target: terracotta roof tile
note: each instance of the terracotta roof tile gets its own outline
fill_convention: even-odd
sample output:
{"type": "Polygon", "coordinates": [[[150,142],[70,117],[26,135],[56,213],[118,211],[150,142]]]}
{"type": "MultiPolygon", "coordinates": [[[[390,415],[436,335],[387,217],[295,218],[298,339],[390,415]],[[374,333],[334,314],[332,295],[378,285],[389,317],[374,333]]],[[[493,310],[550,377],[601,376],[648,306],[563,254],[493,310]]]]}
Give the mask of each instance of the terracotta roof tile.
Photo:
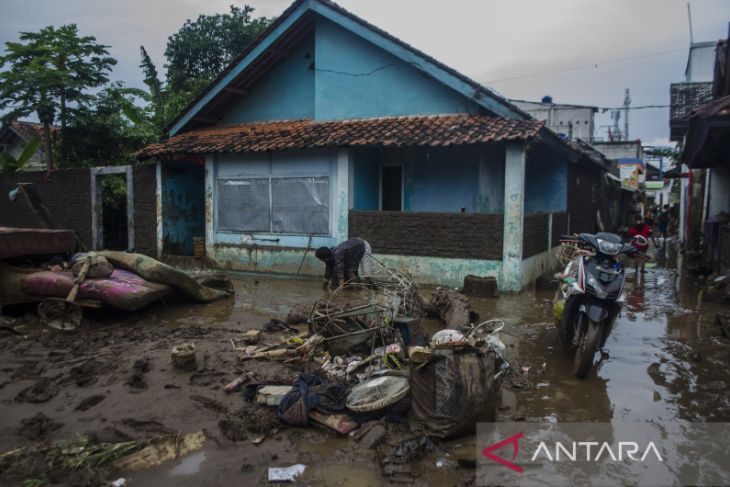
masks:
{"type": "MultiPolygon", "coordinates": [[[[43,125],[39,123],[22,121],[14,121],[9,123],[13,129],[25,139],[29,141],[35,136],[44,137],[43,125]]],[[[52,125],[50,127],[52,136],[55,137],[60,130],[60,126],[52,125]]]]}
{"type": "Polygon", "coordinates": [[[310,120],[280,121],[234,125],[193,130],[179,134],[161,143],[149,145],[137,154],[139,160],[153,157],[189,154],[261,152],[336,147],[393,147],[466,145],[501,141],[524,140],[535,137],[544,124],[535,120],[517,120],[478,115],[446,115],[442,116],[417,116],[318,122],[310,120]]]}

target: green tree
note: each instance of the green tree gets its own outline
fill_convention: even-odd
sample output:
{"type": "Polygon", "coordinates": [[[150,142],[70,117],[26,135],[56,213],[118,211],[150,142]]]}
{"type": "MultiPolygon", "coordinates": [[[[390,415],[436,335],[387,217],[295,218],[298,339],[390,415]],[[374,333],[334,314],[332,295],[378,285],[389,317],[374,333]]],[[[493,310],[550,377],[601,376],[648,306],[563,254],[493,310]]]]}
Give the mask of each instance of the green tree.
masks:
{"type": "Polygon", "coordinates": [[[201,15],[194,21],[188,19],[178,32],[168,38],[165,53],[167,86],[170,91],[190,91],[194,93],[221,73],[233,59],[237,56],[268,27],[273,20],[264,17],[252,18],[254,8],[246,5],[241,8],[231,5],[228,14],[201,15]]]}
{"type": "Polygon", "coordinates": [[[61,143],[63,144],[65,129],[71,114],[85,107],[93,98],[88,89],[101,86],[108,82],[108,75],[117,61],[108,55],[107,46],[97,44],[94,36],[80,36],[74,23],[56,28],[48,25],[37,32],[22,32],[18,42],[6,42],[5,54],[0,59],[0,110],[9,110],[2,118],[5,122],[35,113],[44,127],[44,143],[48,166],[53,167],[50,126],[58,119],[61,124],[61,143]]]}
{"type": "Polygon", "coordinates": [[[114,83],[99,91],[88,105],[77,110],[66,129],[63,141],[59,150],[59,163],[60,167],[73,166],[114,165],[134,163],[133,154],[146,145],[158,140],[158,132],[149,120],[150,116],[149,108],[137,106],[140,100],[147,100],[147,94],[141,90],[126,87],[121,83],[114,83]]]}

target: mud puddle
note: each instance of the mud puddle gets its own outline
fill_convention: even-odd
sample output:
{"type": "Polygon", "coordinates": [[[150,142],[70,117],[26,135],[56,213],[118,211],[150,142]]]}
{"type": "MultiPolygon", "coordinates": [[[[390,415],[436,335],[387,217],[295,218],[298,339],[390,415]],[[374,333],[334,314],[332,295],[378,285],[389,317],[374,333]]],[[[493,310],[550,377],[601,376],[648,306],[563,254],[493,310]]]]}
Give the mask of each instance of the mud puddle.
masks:
{"type": "MultiPolygon", "coordinates": [[[[203,449],[184,458],[148,470],[118,475],[127,478],[128,485],[253,485],[263,483],[268,466],[308,465],[301,482],[311,485],[375,485],[411,483],[415,485],[468,485],[474,478],[473,462],[478,446],[474,436],[440,443],[436,451],[423,451],[418,460],[401,465],[384,466],[381,460],[393,446],[385,442],[377,449],[362,449],[352,438],[341,438],[319,427],[282,429],[268,434],[258,446],[250,440],[262,432],[255,427],[271,419],[256,417],[240,394],[224,394],[222,386],[247,371],[263,381],[286,381],[299,372],[298,366],[267,362],[238,362],[229,342],[243,330],[260,327],[272,317],[283,319],[292,307],[309,305],[323,295],[318,280],[236,276],[236,297],[206,305],[159,305],[138,314],[91,314],[78,333],[62,334],[38,329],[26,336],[0,336],[0,401],[3,405],[3,418],[0,424],[0,450],[85,435],[98,441],[115,442],[147,439],[174,432],[187,433],[204,429],[209,439],[203,449]],[[195,372],[180,373],[171,366],[169,352],[173,345],[192,341],[199,351],[195,372]]],[[[497,420],[555,421],[650,422],[730,421],[730,405],[725,393],[730,378],[726,368],[729,345],[712,330],[711,323],[722,307],[706,303],[698,306],[696,289],[677,290],[674,270],[650,268],[639,283],[628,282],[625,306],[608,341],[609,358],[583,382],[572,378],[569,359],[560,347],[551,316],[552,291],[540,290],[496,299],[472,300],[472,305],[483,318],[502,317],[507,325],[502,336],[515,371],[502,390],[497,420]]],[[[395,444],[409,436],[403,431],[389,435],[388,441],[395,444]]]]}

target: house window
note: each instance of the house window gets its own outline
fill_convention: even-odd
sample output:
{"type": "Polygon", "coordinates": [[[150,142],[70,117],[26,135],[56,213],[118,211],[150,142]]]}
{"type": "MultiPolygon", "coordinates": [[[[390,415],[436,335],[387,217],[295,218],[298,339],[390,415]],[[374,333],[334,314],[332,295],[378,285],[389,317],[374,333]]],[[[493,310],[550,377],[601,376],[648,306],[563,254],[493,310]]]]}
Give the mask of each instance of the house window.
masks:
{"type": "Polygon", "coordinates": [[[264,177],[266,178],[218,179],[218,230],[240,232],[262,232],[284,234],[328,235],[330,226],[329,221],[330,212],[329,203],[330,190],[328,177],[264,177]]]}
{"type": "Polygon", "coordinates": [[[381,166],[380,196],[380,209],[384,211],[403,211],[403,164],[395,164],[393,165],[385,165],[381,166]]]}

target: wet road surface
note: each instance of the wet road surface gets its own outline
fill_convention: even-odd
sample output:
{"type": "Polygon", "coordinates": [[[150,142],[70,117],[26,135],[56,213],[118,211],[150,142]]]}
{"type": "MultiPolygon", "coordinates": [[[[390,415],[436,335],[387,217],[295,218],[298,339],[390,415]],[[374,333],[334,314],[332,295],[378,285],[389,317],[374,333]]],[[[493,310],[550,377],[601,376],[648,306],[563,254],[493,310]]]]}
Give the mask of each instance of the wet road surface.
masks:
{"type": "MultiPolygon", "coordinates": [[[[669,269],[651,268],[636,282],[630,272],[624,306],[606,346],[609,356],[583,382],[571,376],[571,358],[560,346],[551,313],[552,290],[535,290],[493,299],[472,299],[472,306],[483,318],[501,318],[507,323],[501,337],[508,347],[508,358],[516,371],[502,389],[498,416],[499,421],[621,422],[634,421],[680,425],[694,421],[730,421],[730,402],[726,393],[730,377],[727,366],[730,349],[727,339],[716,337],[711,325],[717,312],[727,310],[727,305],[699,304],[697,289],[690,287],[678,291],[676,272],[669,269]]],[[[266,440],[262,445],[211,441],[200,451],[183,459],[130,475],[130,485],[239,485],[243,482],[262,482],[266,467],[304,463],[308,467],[302,479],[308,485],[384,485],[374,452],[357,450],[352,441],[313,427],[266,440]]],[[[237,274],[234,282],[237,293],[234,298],[205,305],[155,306],[145,312],[126,316],[95,317],[103,326],[120,327],[152,323],[167,328],[210,327],[237,331],[259,327],[271,317],[283,318],[293,306],[308,306],[322,295],[319,280],[275,278],[237,274]]],[[[457,467],[456,458],[474,458],[477,447],[474,436],[445,442],[441,451],[428,455],[414,466],[416,485],[468,485],[474,476],[474,469],[457,467]]],[[[215,429],[215,421],[202,425],[191,420],[190,411],[171,408],[168,416],[154,408],[155,396],[148,396],[144,405],[168,426],[188,432],[204,427],[215,429]]],[[[215,356],[216,348],[229,347],[227,338],[209,342],[209,353],[215,356]]],[[[9,423],[0,436],[4,450],[13,440],[9,423]]],[[[109,414],[102,411],[82,422],[107,421],[109,414]]],[[[29,414],[10,411],[6,424],[29,414]]],[[[238,396],[226,396],[229,407],[244,401],[238,396]]],[[[159,345],[155,352],[162,361],[168,347],[159,345]]],[[[148,392],[127,397],[132,401],[153,393],[153,384],[148,392]]],[[[114,406],[126,411],[134,407],[131,403],[114,406]]],[[[171,379],[156,379],[159,389],[171,379]]],[[[209,393],[220,399],[221,391],[209,393]]]]}

